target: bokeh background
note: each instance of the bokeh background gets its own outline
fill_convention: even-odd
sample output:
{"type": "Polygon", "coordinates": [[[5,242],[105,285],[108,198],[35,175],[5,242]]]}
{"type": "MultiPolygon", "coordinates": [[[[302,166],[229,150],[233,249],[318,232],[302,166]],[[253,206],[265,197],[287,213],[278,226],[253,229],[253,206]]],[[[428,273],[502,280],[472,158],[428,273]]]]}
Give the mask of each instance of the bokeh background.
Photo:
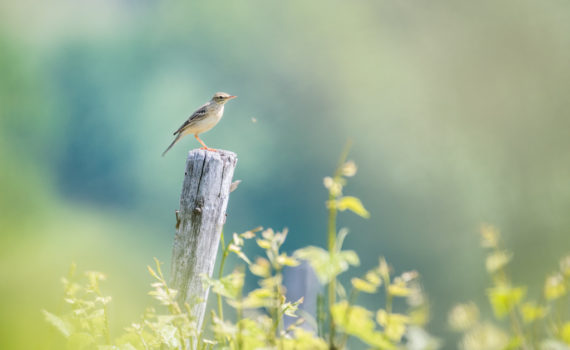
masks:
{"type": "MultiPolygon", "coordinates": [[[[372,215],[368,221],[343,212],[339,223],[352,229],[345,246],[359,251],[363,270],[374,266],[383,254],[396,271],[419,270],[434,313],[428,330],[446,341],[446,348],[456,348],[445,322],[447,312],[456,302],[472,300],[485,304],[484,252],[479,248],[478,229],[482,222],[496,225],[515,254],[513,274],[516,281],[536,286],[529,293],[538,293],[545,274],[556,268],[557,259],[570,250],[570,4],[567,0],[471,1],[365,1],[150,1],[1,0],[0,7],[0,349],[43,349],[51,334],[42,320],[41,308],[57,311],[62,293],[59,279],[74,260],[81,269],[98,269],[108,274],[104,292],[112,295],[111,320],[117,332],[137,317],[152,300],[146,294],[150,280],[145,267],[155,256],[168,264],[187,150],[200,146],[191,138],[184,139],[163,158],[159,157],[176,129],[192,111],[219,90],[240,96],[228,104],[222,123],[202,137],[209,146],[232,150],[240,156],[235,178],[244,180],[229,202],[226,232],[239,232],[260,225],[291,230],[286,247],[288,252],[308,244],[325,245],[326,216],[322,178],[332,172],[346,139],[353,139],[351,157],[360,167],[345,192],[360,197],[372,215]]],[[[373,306],[381,301],[369,298],[360,301],[373,306]]]]}

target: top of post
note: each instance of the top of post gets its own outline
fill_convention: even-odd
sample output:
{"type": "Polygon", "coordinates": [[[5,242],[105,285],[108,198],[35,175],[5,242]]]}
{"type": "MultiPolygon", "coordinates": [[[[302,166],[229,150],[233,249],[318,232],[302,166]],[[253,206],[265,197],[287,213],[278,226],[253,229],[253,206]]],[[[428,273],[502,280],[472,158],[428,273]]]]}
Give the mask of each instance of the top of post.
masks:
{"type": "Polygon", "coordinates": [[[217,149],[216,151],[212,151],[201,149],[193,149],[188,152],[188,160],[195,159],[195,158],[202,159],[210,158],[224,160],[229,160],[233,162],[237,161],[237,157],[236,153],[227,150],[217,149]]]}

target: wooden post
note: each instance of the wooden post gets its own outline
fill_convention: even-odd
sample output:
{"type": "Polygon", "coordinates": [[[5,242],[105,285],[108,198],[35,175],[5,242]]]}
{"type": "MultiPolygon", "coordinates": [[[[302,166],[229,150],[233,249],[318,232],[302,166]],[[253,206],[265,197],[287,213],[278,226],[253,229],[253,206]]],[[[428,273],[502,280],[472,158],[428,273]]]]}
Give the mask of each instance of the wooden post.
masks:
{"type": "Polygon", "coordinates": [[[203,321],[208,293],[208,289],[203,288],[200,274],[212,275],[216,259],[221,232],[224,224],[232,179],[237,160],[236,154],[228,151],[218,150],[217,152],[202,150],[191,150],[188,155],[184,181],[180,201],[180,209],[178,215],[177,232],[175,236],[171,266],[172,280],[172,287],[178,291],[177,299],[182,307],[184,302],[189,302],[193,307],[192,311],[197,320],[199,330],[203,321]],[[203,300],[196,304],[196,300],[203,300]]]}

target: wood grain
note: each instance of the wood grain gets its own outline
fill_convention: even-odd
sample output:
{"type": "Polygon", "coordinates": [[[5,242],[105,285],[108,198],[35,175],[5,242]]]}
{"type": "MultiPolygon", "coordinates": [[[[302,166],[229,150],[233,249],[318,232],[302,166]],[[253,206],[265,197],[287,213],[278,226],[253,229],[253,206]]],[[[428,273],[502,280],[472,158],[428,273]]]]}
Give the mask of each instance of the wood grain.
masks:
{"type": "Polygon", "coordinates": [[[180,209],[178,215],[179,222],[174,242],[171,266],[172,280],[171,286],[178,291],[177,297],[181,307],[185,301],[193,306],[192,311],[197,320],[200,328],[203,321],[208,293],[208,289],[204,289],[199,275],[203,274],[212,275],[216,259],[221,232],[226,219],[226,212],[234,170],[237,162],[237,157],[235,153],[222,150],[214,151],[198,150],[191,150],[188,155],[184,180],[180,201],[180,209]]]}

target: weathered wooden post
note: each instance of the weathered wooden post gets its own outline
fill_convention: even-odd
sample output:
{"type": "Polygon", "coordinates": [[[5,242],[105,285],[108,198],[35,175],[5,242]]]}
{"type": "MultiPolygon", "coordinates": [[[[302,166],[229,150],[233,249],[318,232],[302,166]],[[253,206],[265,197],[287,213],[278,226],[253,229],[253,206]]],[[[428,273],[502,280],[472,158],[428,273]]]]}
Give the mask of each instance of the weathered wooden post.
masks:
{"type": "Polygon", "coordinates": [[[188,155],[184,181],[180,201],[180,209],[178,213],[177,231],[174,241],[171,270],[173,288],[179,291],[177,297],[181,305],[185,302],[189,302],[193,307],[192,311],[198,322],[199,330],[203,321],[208,293],[208,289],[203,288],[200,274],[207,274],[212,277],[222,229],[225,222],[226,212],[234,170],[237,162],[237,157],[235,153],[221,150],[215,152],[203,150],[191,150],[188,155]],[[194,305],[196,299],[203,300],[194,305]]]}

